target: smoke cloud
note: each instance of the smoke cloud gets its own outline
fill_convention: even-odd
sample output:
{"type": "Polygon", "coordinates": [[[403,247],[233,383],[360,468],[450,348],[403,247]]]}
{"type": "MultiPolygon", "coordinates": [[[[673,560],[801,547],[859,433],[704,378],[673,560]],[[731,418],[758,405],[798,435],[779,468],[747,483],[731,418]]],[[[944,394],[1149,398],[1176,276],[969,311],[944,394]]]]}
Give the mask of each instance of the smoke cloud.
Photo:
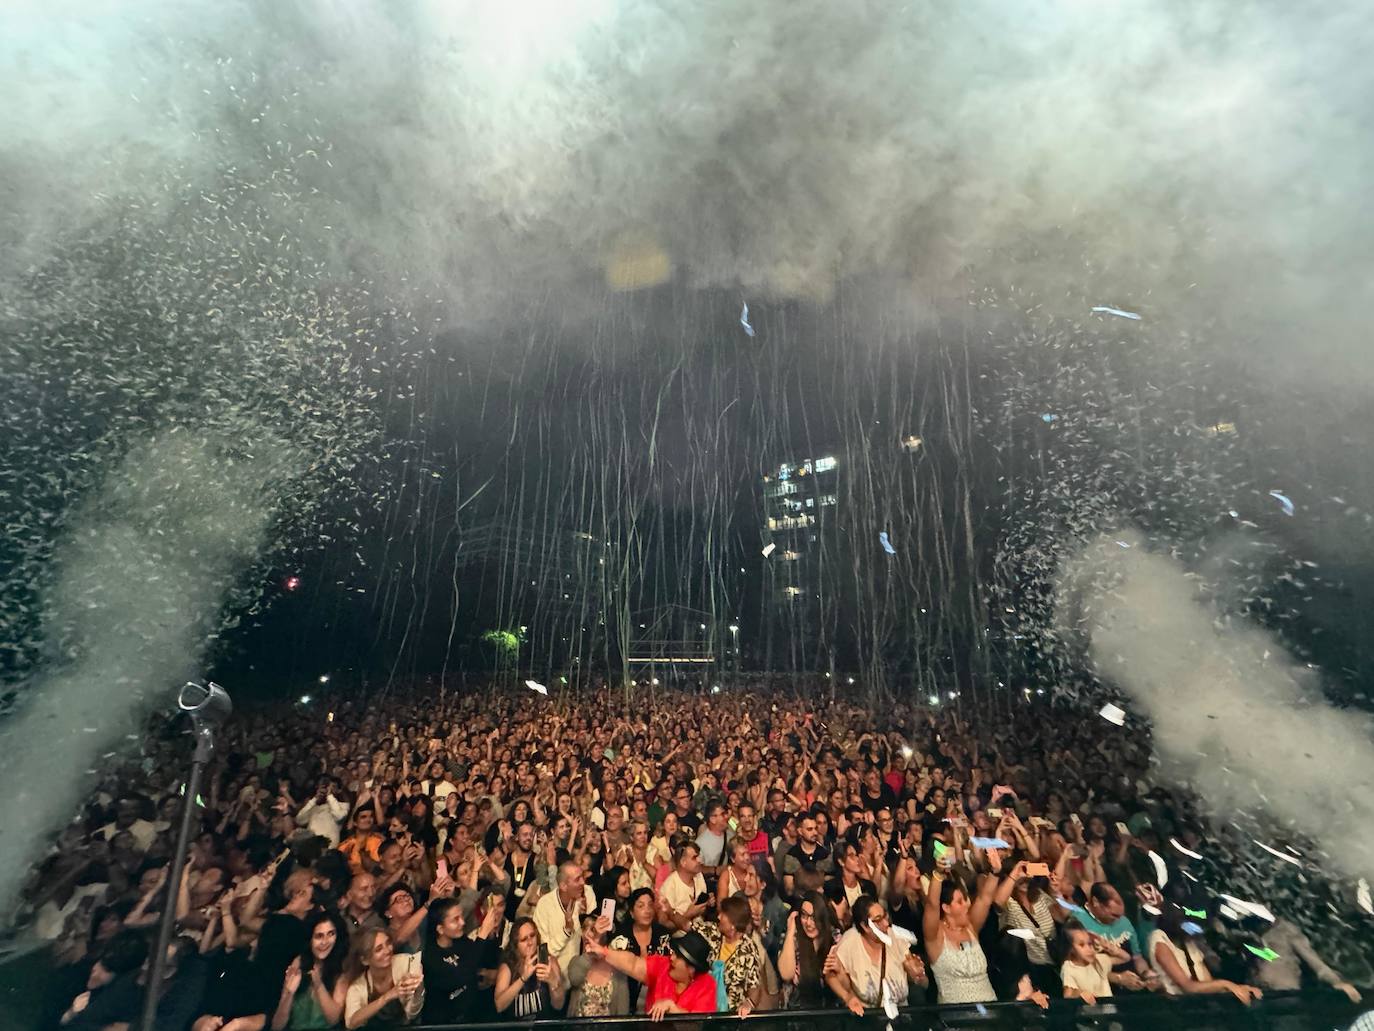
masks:
{"type": "Polygon", "coordinates": [[[225,170],[286,169],[303,190],[278,227],[333,258],[337,273],[364,273],[446,301],[459,324],[508,319],[554,288],[565,311],[599,291],[676,280],[770,297],[826,299],[841,280],[886,283],[888,302],[921,311],[944,302],[964,312],[975,287],[1017,291],[1020,308],[1086,315],[1091,304],[1118,304],[1168,328],[1219,327],[1227,338],[1258,337],[1280,359],[1295,353],[1295,336],[1327,358],[1302,367],[1369,382],[1361,339],[1371,295],[1370,207],[1360,204],[1371,151],[1374,27],[1362,5],[1191,0],[1126,5],[1067,0],[1023,8],[982,0],[954,5],[841,3],[799,0],[684,5],[640,0],[271,3],[138,0],[93,11],[76,0],[11,4],[0,40],[10,123],[0,148],[0,240],[12,266],[31,262],[85,218],[134,203],[153,215],[169,190],[196,190],[225,170]]]}
{"type": "Polygon", "coordinates": [[[0,727],[0,773],[11,787],[0,800],[0,901],[11,899],[54,826],[76,809],[85,780],[80,774],[132,732],[151,704],[167,705],[171,687],[200,673],[198,662],[213,637],[231,588],[264,545],[273,516],[277,482],[297,474],[288,449],[266,439],[251,447],[192,433],[175,433],[137,443],[100,489],[79,506],[54,554],[55,576],[45,615],[54,654],[41,682],[24,694],[20,711],[0,727]]]}
{"type": "Polygon", "coordinates": [[[1057,609],[1064,627],[1085,637],[1097,673],[1129,694],[1134,715],[1150,720],[1163,776],[1196,789],[1221,824],[1229,824],[1237,813],[1266,813],[1294,832],[1319,842],[1328,858],[1322,863],[1350,877],[1370,876],[1369,849],[1374,846],[1374,753],[1369,716],[1326,704],[1307,670],[1292,662],[1274,637],[1254,625],[1222,616],[1204,592],[1201,578],[1172,557],[1148,551],[1141,536],[1131,533],[1098,538],[1065,564],[1057,609]]]}

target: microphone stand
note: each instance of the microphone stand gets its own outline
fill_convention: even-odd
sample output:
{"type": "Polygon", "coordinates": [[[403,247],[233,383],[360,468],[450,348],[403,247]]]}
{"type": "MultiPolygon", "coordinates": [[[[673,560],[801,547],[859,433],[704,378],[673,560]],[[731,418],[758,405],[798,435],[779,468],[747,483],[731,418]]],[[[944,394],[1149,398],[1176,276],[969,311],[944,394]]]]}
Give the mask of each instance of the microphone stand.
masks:
{"type": "Polygon", "coordinates": [[[195,747],[189,776],[186,784],[178,832],[165,887],[166,893],[155,949],[150,958],[148,978],[140,1027],[141,1031],[155,1031],[156,1016],[168,950],[176,917],[176,903],[183,874],[202,776],[215,748],[214,730],[232,711],[228,694],[212,681],[207,688],[193,682],[185,685],[178,698],[178,705],[192,719],[195,747]]]}

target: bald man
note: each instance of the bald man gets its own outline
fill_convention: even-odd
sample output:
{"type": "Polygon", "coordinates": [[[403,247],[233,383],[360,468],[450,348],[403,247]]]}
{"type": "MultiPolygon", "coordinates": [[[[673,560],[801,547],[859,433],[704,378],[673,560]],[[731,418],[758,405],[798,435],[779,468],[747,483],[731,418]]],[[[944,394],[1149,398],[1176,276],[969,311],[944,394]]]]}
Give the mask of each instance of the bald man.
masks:
{"type": "Polygon", "coordinates": [[[542,943],[548,946],[549,954],[557,959],[565,978],[572,959],[579,954],[581,941],[580,917],[595,911],[596,899],[592,890],[585,882],[585,875],[579,864],[568,862],[558,868],[555,891],[540,898],[534,909],[533,918],[542,943]]]}

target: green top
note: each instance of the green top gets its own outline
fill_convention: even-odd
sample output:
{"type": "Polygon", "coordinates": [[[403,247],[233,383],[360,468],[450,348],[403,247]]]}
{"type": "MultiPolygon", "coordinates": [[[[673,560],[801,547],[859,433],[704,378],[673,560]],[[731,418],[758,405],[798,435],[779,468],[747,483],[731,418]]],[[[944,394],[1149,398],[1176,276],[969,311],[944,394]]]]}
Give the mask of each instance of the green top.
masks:
{"type": "Polygon", "coordinates": [[[296,993],[292,1003],[288,1027],[294,1031],[298,1029],[326,1029],[335,1026],[326,1019],[307,978],[303,980],[303,984],[296,993]]]}

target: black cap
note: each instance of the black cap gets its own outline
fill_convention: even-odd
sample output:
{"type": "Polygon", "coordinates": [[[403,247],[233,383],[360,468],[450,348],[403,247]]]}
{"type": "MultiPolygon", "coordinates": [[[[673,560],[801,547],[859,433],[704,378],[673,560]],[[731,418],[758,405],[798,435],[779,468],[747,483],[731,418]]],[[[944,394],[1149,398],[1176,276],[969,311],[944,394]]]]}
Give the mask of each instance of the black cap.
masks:
{"type": "Polygon", "coordinates": [[[681,935],[670,939],[669,944],[672,951],[700,973],[707,973],[710,969],[710,948],[704,937],[696,931],[689,931],[681,935]]]}

